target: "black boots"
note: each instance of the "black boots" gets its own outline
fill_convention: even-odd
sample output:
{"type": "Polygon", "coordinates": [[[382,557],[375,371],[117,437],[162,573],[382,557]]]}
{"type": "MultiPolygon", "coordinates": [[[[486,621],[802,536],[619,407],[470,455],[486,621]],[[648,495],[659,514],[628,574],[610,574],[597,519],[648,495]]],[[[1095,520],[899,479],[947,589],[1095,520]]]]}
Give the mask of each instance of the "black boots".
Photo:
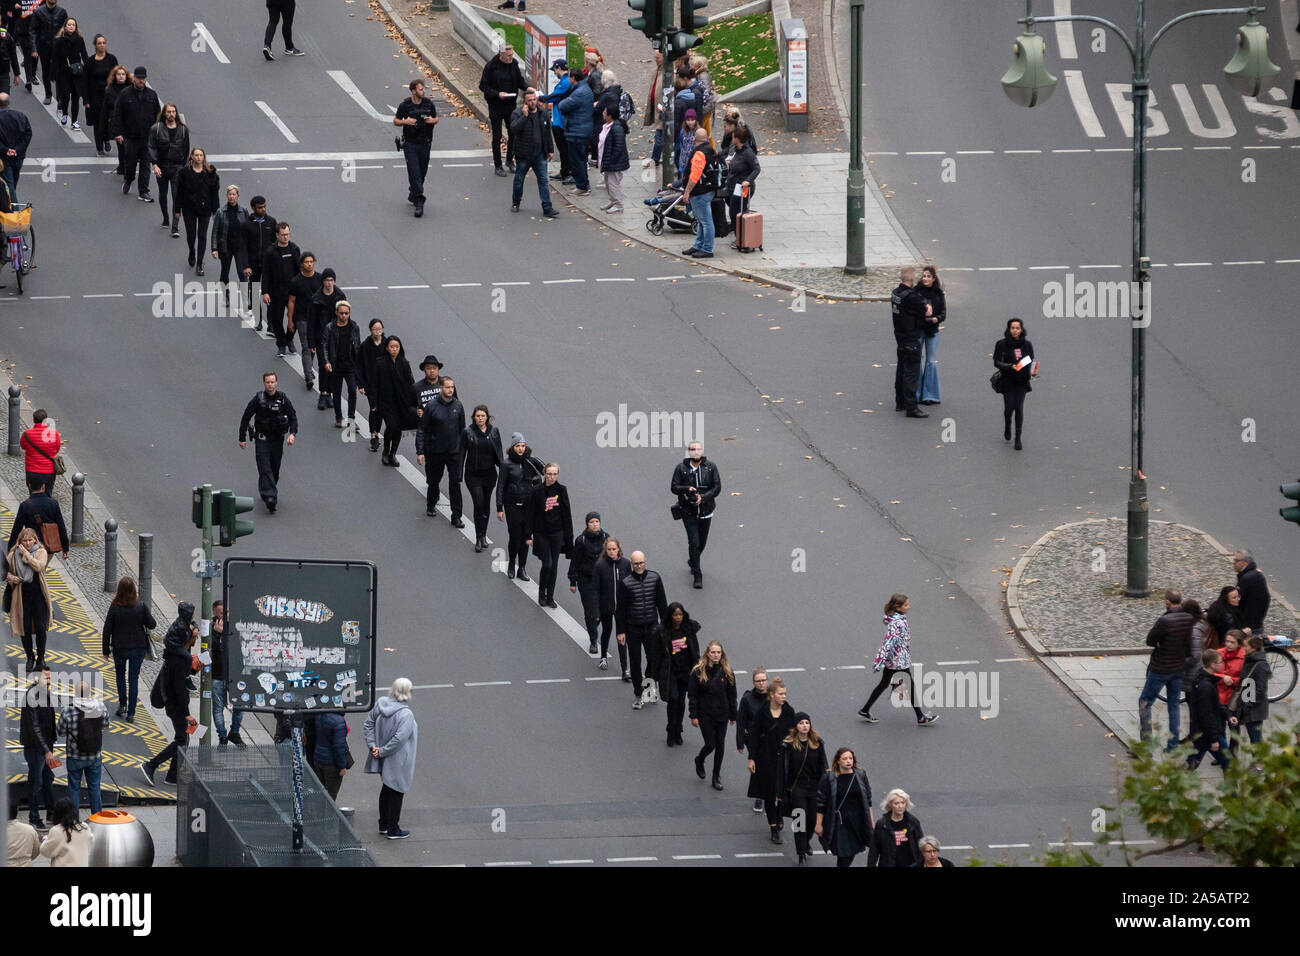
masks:
{"type": "Polygon", "coordinates": [[[714,775],[712,781],[712,787],[717,791],[723,791],[724,789],[723,785],[718,775],[714,775]]]}
{"type": "Polygon", "coordinates": [[[701,780],[706,779],[706,772],[703,757],[698,755],[695,759],[695,767],[697,775],[701,780]]]}

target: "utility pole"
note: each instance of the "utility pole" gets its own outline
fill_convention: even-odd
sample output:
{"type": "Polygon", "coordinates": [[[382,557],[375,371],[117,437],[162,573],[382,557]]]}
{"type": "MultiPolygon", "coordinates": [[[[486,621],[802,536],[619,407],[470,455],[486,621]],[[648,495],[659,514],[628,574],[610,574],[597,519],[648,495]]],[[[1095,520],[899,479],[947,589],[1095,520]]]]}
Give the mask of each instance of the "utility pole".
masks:
{"type": "Polygon", "coordinates": [[[850,0],[851,47],[850,150],[846,204],[846,227],[847,233],[845,273],[851,275],[866,274],[865,255],[865,180],[862,151],[862,27],[864,0],[850,0]]]}

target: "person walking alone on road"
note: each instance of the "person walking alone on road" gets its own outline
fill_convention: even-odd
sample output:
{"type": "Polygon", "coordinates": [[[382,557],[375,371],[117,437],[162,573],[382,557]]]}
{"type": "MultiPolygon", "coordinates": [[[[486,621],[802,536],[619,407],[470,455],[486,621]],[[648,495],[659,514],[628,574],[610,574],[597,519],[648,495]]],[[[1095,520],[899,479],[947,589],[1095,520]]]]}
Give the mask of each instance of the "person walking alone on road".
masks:
{"type": "MultiPolygon", "coordinates": [[[[513,46],[501,39],[498,54],[488,60],[483,69],[478,86],[487,103],[491,133],[491,144],[495,175],[503,177],[508,175],[502,165],[501,147],[503,126],[515,111],[518,95],[529,88],[516,61],[513,46]]],[[[515,171],[515,165],[512,160],[509,164],[511,171],[515,171]]],[[[513,156],[513,142],[507,152],[513,156]]]]}
{"type": "Polygon", "coordinates": [[[336,803],[343,779],[349,768],[349,753],[347,743],[347,724],[344,715],[337,713],[322,713],[316,717],[316,738],[311,757],[313,769],[332,798],[336,803]]]}
{"type": "Polygon", "coordinates": [[[882,804],[882,818],[874,825],[868,856],[868,867],[911,867],[922,861],[919,842],[924,836],[919,820],[910,812],[914,806],[908,794],[900,788],[894,788],[887,793],[882,804]]]}
{"type": "Polygon", "coordinates": [[[624,195],[622,185],[623,174],[631,167],[626,142],[626,132],[618,115],[618,108],[606,106],[603,111],[603,122],[598,139],[598,167],[604,177],[604,182],[610,201],[602,210],[611,214],[623,212],[624,195]]]}
{"type": "Polygon", "coordinates": [[[658,679],[665,694],[664,701],[667,705],[667,747],[683,745],[683,719],[686,709],[688,686],[692,670],[701,661],[697,637],[701,624],[691,618],[679,601],[668,605],[668,614],[658,633],[661,668],[658,679]]]}
{"type": "MultiPolygon", "coordinates": [[[[545,217],[552,218],[557,215],[552,203],[547,176],[547,162],[551,159],[555,146],[549,114],[538,104],[536,93],[531,87],[527,89],[523,105],[511,113],[509,121],[512,149],[518,161],[513,167],[514,175],[512,190],[512,212],[518,212],[527,173],[531,170],[537,180],[539,196],[545,217]]],[[[499,166],[497,172],[502,173],[499,166]]]]}
{"type": "Polygon", "coordinates": [[[356,369],[359,392],[367,397],[368,405],[368,424],[371,452],[378,452],[380,447],[380,436],[379,429],[382,422],[377,391],[377,376],[380,363],[386,359],[384,325],[380,319],[372,318],[368,325],[369,334],[360,347],[356,369]]]}
{"type": "Polygon", "coordinates": [[[321,350],[330,393],[330,403],[334,410],[336,428],[342,429],[344,425],[343,406],[343,389],[346,384],[349,414],[354,420],[357,412],[357,374],[359,367],[361,344],[359,328],[351,317],[351,305],[345,300],[335,303],[334,320],[324,331],[321,341],[321,350]]]}
{"type": "Polygon", "coordinates": [[[130,577],[123,576],[119,580],[115,596],[105,617],[102,632],[102,654],[114,661],[119,705],[114,716],[125,717],[127,722],[133,722],[138,699],[138,680],[141,667],[148,648],[149,632],[158,626],[149,607],[140,602],[137,587],[130,577]]]}
{"type": "Polygon", "coordinates": [[[96,34],[92,40],[93,53],[86,62],[83,80],[85,86],[86,110],[86,123],[91,129],[97,156],[106,155],[108,146],[107,128],[101,121],[107,85],[118,64],[117,58],[107,50],[107,42],[104,34],[96,34]]]}
{"type": "Polygon", "coordinates": [[[158,754],[141,764],[141,772],[151,787],[155,786],[155,772],[164,763],[171,762],[164,781],[173,785],[177,784],[178,750],[188,746],[189,738],[197,726],[197,722],[189,713],[190,688],[189,675],[199,667],[198,658],[191,654],[191,649],[198,636],[198,627],[193,623],[194,605],[188,602],[178,604],[178,616],[170,626],[164,639],[163,667],[155,681],[150,700],[152,706],[163,709],[172,722],[174,737],[172,742],[158,754]]]}
{"type": "Polygon", "coordinates": [[[211,252],[213,258],[219,260],[221,267],[219,279],[224,288],[223,293],[225,307],[230,308],[231,263],[235,265],[234,280],[237,284],[248,265],[245,236],[248,213],[239,203],[240,191],[238,186],[233,184],[225,187],[226,204],[213,214],[211,252]]]}
{"type": "Polygon", "coordinates": [[[780,830],[784,827],[776,800],[779,792],[778,769],[779,748],[796,724],[796,713],[786,701],[787,691],[784,680],[778,676],[771,679],[767,696],[767,706],[761,709],[747,728],[748,767],[750,774],[748,796],[762,800],[770,832],[771,843],[781,844],[780,830]]]}
{"type": "MultiPolygon", "coordinates": [[[[735,676],[721,643],[712,640],[690,672],[686,685],[689,702],[689,715],[692,726],[700,728],[704,745],[695,758],[695,768],[699,779],[705,779],[705,760],[711,753],[713,758],[712,787],[722,792],[721,767],[726,747],[727,727],[736,723],[737,709],[735,676]]],[[[681,735],[677,734],[677,744],[682,745],[681,735]]]]}
{"type": "Polygon", "coordinates": [[[434,126],[438,121],[437,111],[432,99],[426,98],[424,81],[418,79],[410,81],[409,88],[411,95],[400,103],[392,124],[402,127],[402,146],[408,177],[408,202],[414,205],[414,215],[417,219],[423,216],[425,203],[424,182],[427,175],[434,126]]]}
{"type": "Polygon", "coordinates": [[[313,299],[323,286],[324,278],[316,272],[316,258],[311,251],[303,251],[299,263],[299,272],[289,283],[286,307],[286,333],[292,338],[296,333],[301,347],[300,360],[306,388],[311,392],[314,387],[314,369],[315,349],[310,332],[313,299]]]}
{"type": "MultiPolygon", "coordinates": [[[[403,430],[416,428],[418,423],[415,406],[415,392],[413,375],[400,338],[394,335],[387,338],[385,344],[385,356],[378,364],[375,371],[375,390],[381,418],[384,424],[384,448],[381,460],[384,465],[397,467],[396,456],[403,430]]],[[[417,434],[417,452],[420,452],[419,432],[417,434]]],[[[463,428],[463,412],[461,422],[463,428]]]]}
{"type": "Polygon", "coordinates": [[[1002,339],[994,346],[993,359],[996,368],[1002,373],[999,385],[1003,400],[1004,440],[1011,440],[1012,418],[1014,414],[1015,430],[1014,448],[1021,451],[1025,395],[1032,390],[1031,379],[1037,375],[1038,364],[1034,359],[1033,346],[1027,338],[1025,327],[1020,318],[1009,319],[1002,339]]]}
{"type": "Polygon", "coordinates": [[[669,491],[679,498],[673,513],[680,514],[688,541],[688,565],[693,577],[693,586],[697,589],[702,588],[701,556],[707,544],[711,522],[721,488],[720,472],[715,464],[703,456],[701,441],[689,442],[687,458],[675,467],[669,491]]]}
{"type": "Polygon", "coordinates": [[[533,487],[525,507],[525,543],[531,546],[541,563],[539,575],[539,605],[551,608],[559,608],[553,598],[560,556],[572,558],[573,530],[570,501],[567,488],[558,482],[559,465],[551,461],[545,466],[542,483],[533,487]]]}
{"type": "MultiPolygon", "coordinates": [[[[125,66],[118,64],[109,71],[108,79],[103,91],[103,102],[97,114],[95,129],[96,135],[101,137],[104,155],[110,155],[111,146],[114,142],[114,135],[111,131],[112,120],[119,95],[132,85],[130,76],[125,66]]],[[[123,140],[118,139],[115,144],[117,160],[116,175],[125,175],[123,140]]]]}
{"type": "Polygon", "coordinates": [[[275,59],[272,49],[272,43],[277,25],[280,24],[282,37],[285,45],[285,54],[291,56],[301,56],[305,54],[294,46],[292,35],[293,22],[296,9],[296,0],[266,0],[266,7],[268,11],[268,21],[264,36],[263,56],[268,62],[275,59]]]}
{"type": "Polygon", "coordinates": [[[791,830],[794,834],[798,865],[803,866],[811,852],[811,838],[815,823],[818,788],[828,769],[826,750],[818,733],[813,729],[809,715],[803,711],[795,714],[795,725],[782,743],[778,756],[778,800],[782,816],[792,818],[791,830]]]}
{"type": "Polygon", "coordinates": [[[1180,591],[1170,588],[1165,593],[1165,611],[1150,630],[1146,638],[1147,646],[1154,648],[1147,667],[1144,687],[1139,697],[1138,706],[1141,740],[1147,740],[1152,734],[1151,708],[1161,689],[1166,692],[1169,717],[1169,741],[1165,752],[1171,752],[1179,742],[1180,711],[1179,706],[1185,662],[1190,652],[1191,636],[1195,621],[1182,607],[1182,597],[1180,591]]]}
{"type": "Polygon", "coordinates": [[[417,421],[415,442],[418,464],[425,466],[426,484],[426,516],[435,516],[440,494],[439,486],[444,472],[447,476],[451,523],[453,527],[463,528],[463,500],[460,486],[462,453],[466,429],[466,418],[463,406],[455,393],[455,382],[451,377],[441,376],[441,394],[422,409],[417,421]]]}
{"type": "Polygon", "coordinates": [[[44,669],[47,631],[52,619],[50,598],[45,573],[51,556],[31,527],[25,527],[19,532],[17,542],[8,552],[6,583],[11,589],[9,609],[10,632],[20,636],[27,663],[27,672],[44,669]]]}
{"type": "Polygon", "coordinates": [[[657,649],[656,630],[667,617],[667,604],[662,579],[658,573],[648,569],[645,553],[635,550],[630,556],[630,571],[618,580],[615,611],[618,643],[626,646],[629,658],[634,696],[633,710],[641,710],[646,702],[652,703],[659,698],[652,677],[642,677],[641,656],[644,647],[647,661],[646,674],[651,675],[657,673],[657,649]]]}
{"type": "MultiPolygon", "coordinates": [[[[765,668],[759,666],[751,672],[752,688],[746,691],[741,698],[737,711],[736,730],[736,751],[743,756],[746,751],[746,744],[750,727],[757,721],[760,711],[767,706],[768,682],[768,675],[765,668]]],[[[764,813],[763,799],[759,797],[754,799],[752,808],[755,813],[764,813]]]]}
{"type": "Polygon", "coordinates": [[[870,842],[874,826],[871,789],[865,770],[858,766],[854,751],[848,747],[840,747],[831,762],[831,770],[821,776],[817,792],[815,831],[824,850],[835,856],[837,868],[850,867],[855,857],[867,849],[870,842]]]}
{"type": "Polygon", "coordinates": [[[938,342],[942,324],[946,318],[946,299],[935,267],[928,265],[922,268],[920,285],[916,289],[927,305],[922,341],[925,357],[917,394],[918,403],[924,405],[941,405],[941,393],[939,385],[937,366],[938,342]]]}
{"type": "Polygon", "coordinates": [[[927,726],[937,721],[937,715],[926,715],[917,703],[915,679],[911,669],[910,650],[910,630],[906,615],[910,609],[910,602],[906,595],[896,593],[889,599],[884,608],[885,638],[875,656],[873,670],[879,672],[883,671],[880,681],[857,714],[870,723],[878,722],[878,718],[871,715],[871,707],[888,686],[897,689],[901,687],[902,677],[894,681],[895,675],[906,675],[910,686],[910,700],[919,726],[927,726]]]}
{"type": "Polygon", "coordinates": [[[53,44],[53,57],[56,71],[58,111],[60,124],[66,126],[70,120],[73,131],[81,130],[78,120],[80,106],[84,103],[89,117],[89,104],[86,100],[85,81],[86,64],[88,57],[84,41],[75,18],[68,17],[53,44]]]}
{"type": "MultiPolygon", "coordinates": [[[[159,191],[159,203],[163,227],[170,225],[173,238],[179,238],[179,223],[181,216],[179,197],[179,176],[181,169],[191,161],[191,147],[188,127],[180,118],[177,105],[171,102],[164,104],[158,122],[151,127],[148,138],[149,159],[159,191]],[[171,212],[169,217],[169,195],[171,212]]],[[[191,254],[189,265],[194,266],[194,258],[191,254]]]]}
{"type": "MultiPolygon", "coordinates": [[[[184,220],[188,250],[188,260],[199,277],[204,275],[204,253],[207,246],[209,224],[218,207],[220,191],[220,180],[216,169],[207,162],[205,150],[196,147],[189,153],[189,161],[178,174],[177,205],[184,220]]],[[[304,356],[304,368],[310,384],[310,366],[304,356]]]]}
{"type": "Polygon", "coordinates": [[[291,241],[291,231],[288,222],[281,221],[276,224],[275,243],[265,250],[262,259],[261,277],[263,294],[262,301],[268,307],[267,321],[270,331],[274,334],[279,356],[295,352],[292,333],[285,327],[285,314],[293,280],[300,272],[301,253],[298,246],[291,241]]]}
{"type": "Polygon", "coordinates": [[[924,298],[914,287],[915,269],[911,266],[904,266],[899,271],[900,284],[891,292],[891,305],[897,357],[895,384],[895,411],[906,411],[907,418],[927,418],[928,414],[917,409],[917,396],[921,357],[921,341],[929,307],[924,298]]]}
{"type": "Polygon", "coordinates": [[[84,680],[78,683],[77,695],[69,700],[60,713],[57,734],[66,738],[65,753],[67,760],[67,781],[68,795],[74,807],[80,807],[80,791],[83,779],[88,793],[88,800],[92,815],[102,810],[101,782],[103,738],[106,710],[103,703],[91,693],[90,685],[84,680]]]}
{"type": "MultiPolygon", "coordinates": [[[[600,623],[599,669],[608,670],[608,651],[616,613],[619,581],[632,571],[630,563],[623,555],[619,541],[611,536],[605,539],[602,554],[595,564],[593,574],[598,596],[600,623]]],[[[626,645],[616,641],[620,663],[621,677],[624,682],[629,682],[631,678],[628,666],[626,645]]]]}
{"type": "Polygon", "coordinates": [[[278,499],[278,484],[284,444],[293,445],[298,427],[296,412],[288,396],[278,391],[278,377],[273,371],[263,374],[263,391],[250,400],[243,413],[239,427],[239,446],[245,449],[250,433],[255,440],[255,454],[258,471],[259,492],[270,514],[276,512],[278,499]]]}
{"type": "MultiPolygon", "coordinates": [[[[601,527],[601,516],[597,511],[591,511],[586,514],[584,529],[574,540],[571,550],[568,577],[571,593],[579,593],[583,607],[584,619],[589,638],[589,654],[594,656],[601,652],[598,646],[598,635],[601,617],[599,588],[595,576],[595,567],[603,553],[609,536],[601,527]]],[[[606,650],[608,641],[608,633],[606,633],[606,650]]]]}
{"type": "Polygon", "coordinates": [[[544,481],[545,464],[535,457],[522,432],[513,432],[511,438],[511,444],[502,467],[497,486],[497,520],[506,522],[508,531],[508,558],[506,575],[526,582],[530,580],[525,573],[527,547],[524,542],[527,535],[526,507],[533,488],[544,481]]]}
{"type": "Polygon", "coordinates": [[[382,783],[379,799],[379,831],[390,840],[405,839],[411,834],[399,825],[404,796],[412,789],[418,744],[418,724],[409,705],[412,693],[412,682],[406,678],[398,678],[393,682],[389,695],[381,697],[367,715],[364,726],[364,737],[368,750],[363,772],[380,774],[382,783]]]}
{"type": "Polygon", "coordinates": [[[475,551],[480,554],[487,546],[486,536],[494,491],[498,477],[498,471],[504,460],[500,432],[492,422],[492,417],[487,405],[477,405],[472,412],[470,425],[464,430],[461,451],[461,459],[458,470],[463,476],[471,498],[475,531],[475,551]]]}

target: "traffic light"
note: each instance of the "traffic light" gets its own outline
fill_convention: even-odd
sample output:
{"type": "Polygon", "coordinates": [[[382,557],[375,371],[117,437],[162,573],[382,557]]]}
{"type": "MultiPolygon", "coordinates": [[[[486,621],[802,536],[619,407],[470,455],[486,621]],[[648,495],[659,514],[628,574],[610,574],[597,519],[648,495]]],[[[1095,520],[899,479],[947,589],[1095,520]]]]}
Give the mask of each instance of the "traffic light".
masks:
{"type": "MultiPolygon", "coordinates": [[[[702,42],[701,38],[691,33],[676,31],[668,34],[668,49],[667,56],[674,61],[687,53],[702,42]]],[[[685,3],[691,0],[684,0],[685,3]]]]}
{"type": "Polygon", "coordinates": [[[201,530],[203,527],[202,502],[203,496],[203,490],[201,486],[197,486],[193,488],[192,501],[192,521],[195,527],[201,530]]]}
{"type": "Polygon", "coordinates": [[[666,25],[663,16],[665,6],[671,3],[671,0],[628,0],[628,6],[633,10],[639,12],[641,16],[629,18],[627,22],[632,28],[641,31],[647,38],[656,38],[666,25]]]}
{"type": "Polygon", "coordinates": [[[694,34],[696,30],[708,24],[708,14],[697,14],[693,11],[707,7],[708,0],[680,0],[680,27],[682,32],[689,34],[694,34]]]}
{"type": "Polygon", "coordinates": [[[214,493],[214,510],[219,516],[220,533],[219,538],[220,546],[227,547],[233,545],[236,539],[254,533],[253,523],[251,519],[238,519],[237,515],[252,511],[255,503],[251,497],[236,496],[230,490],[222,490],[214,493]]]}
{"type": "Polygon", "coordinates": [[[1279,509],[1281,514],[1287,521],[1300,524],[1300,481],[1282,484],[1280,490],[1283,496],[1299,504],[1279,509]]]}

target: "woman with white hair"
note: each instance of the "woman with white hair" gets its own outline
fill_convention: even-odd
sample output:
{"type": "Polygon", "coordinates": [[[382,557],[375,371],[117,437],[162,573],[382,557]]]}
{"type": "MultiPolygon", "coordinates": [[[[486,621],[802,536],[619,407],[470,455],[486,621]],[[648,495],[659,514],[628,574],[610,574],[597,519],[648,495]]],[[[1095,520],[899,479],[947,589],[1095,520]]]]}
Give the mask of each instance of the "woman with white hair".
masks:
{"type": "Polygon", "coordinates": [[[952,862],[946,858],[941,857],[941,844],[934,836],[925,836],[920,841],[922,860],[913,864],[913,868],[926,867],[933,867],[938,868],[955,866],[952,862]]]}
{"type": "Polygon", "coordinates": [[[900,788],[894,788],[887,793],[882,804],[882,817],[876,821],[868,850],[868,867],[911,867],[922,860],[920,842],[924,836],[919,820],[910,812],[914,806],[908,794],[900,788]]]}
{"type": "Polygon", "coordinates": [[[379,799],[379,827],[381,834],[392,840],[405,839],[411,834],[400,827],[400,814],[404,796],[412,787],[418,740],[418,724],[409,705],[413,684],[408,678],[398,678],[392,684],[390,694],[379,698],[365,719],[364,736],[368,752],[363,772],[380,774],[382,783],[379,799]]]}

